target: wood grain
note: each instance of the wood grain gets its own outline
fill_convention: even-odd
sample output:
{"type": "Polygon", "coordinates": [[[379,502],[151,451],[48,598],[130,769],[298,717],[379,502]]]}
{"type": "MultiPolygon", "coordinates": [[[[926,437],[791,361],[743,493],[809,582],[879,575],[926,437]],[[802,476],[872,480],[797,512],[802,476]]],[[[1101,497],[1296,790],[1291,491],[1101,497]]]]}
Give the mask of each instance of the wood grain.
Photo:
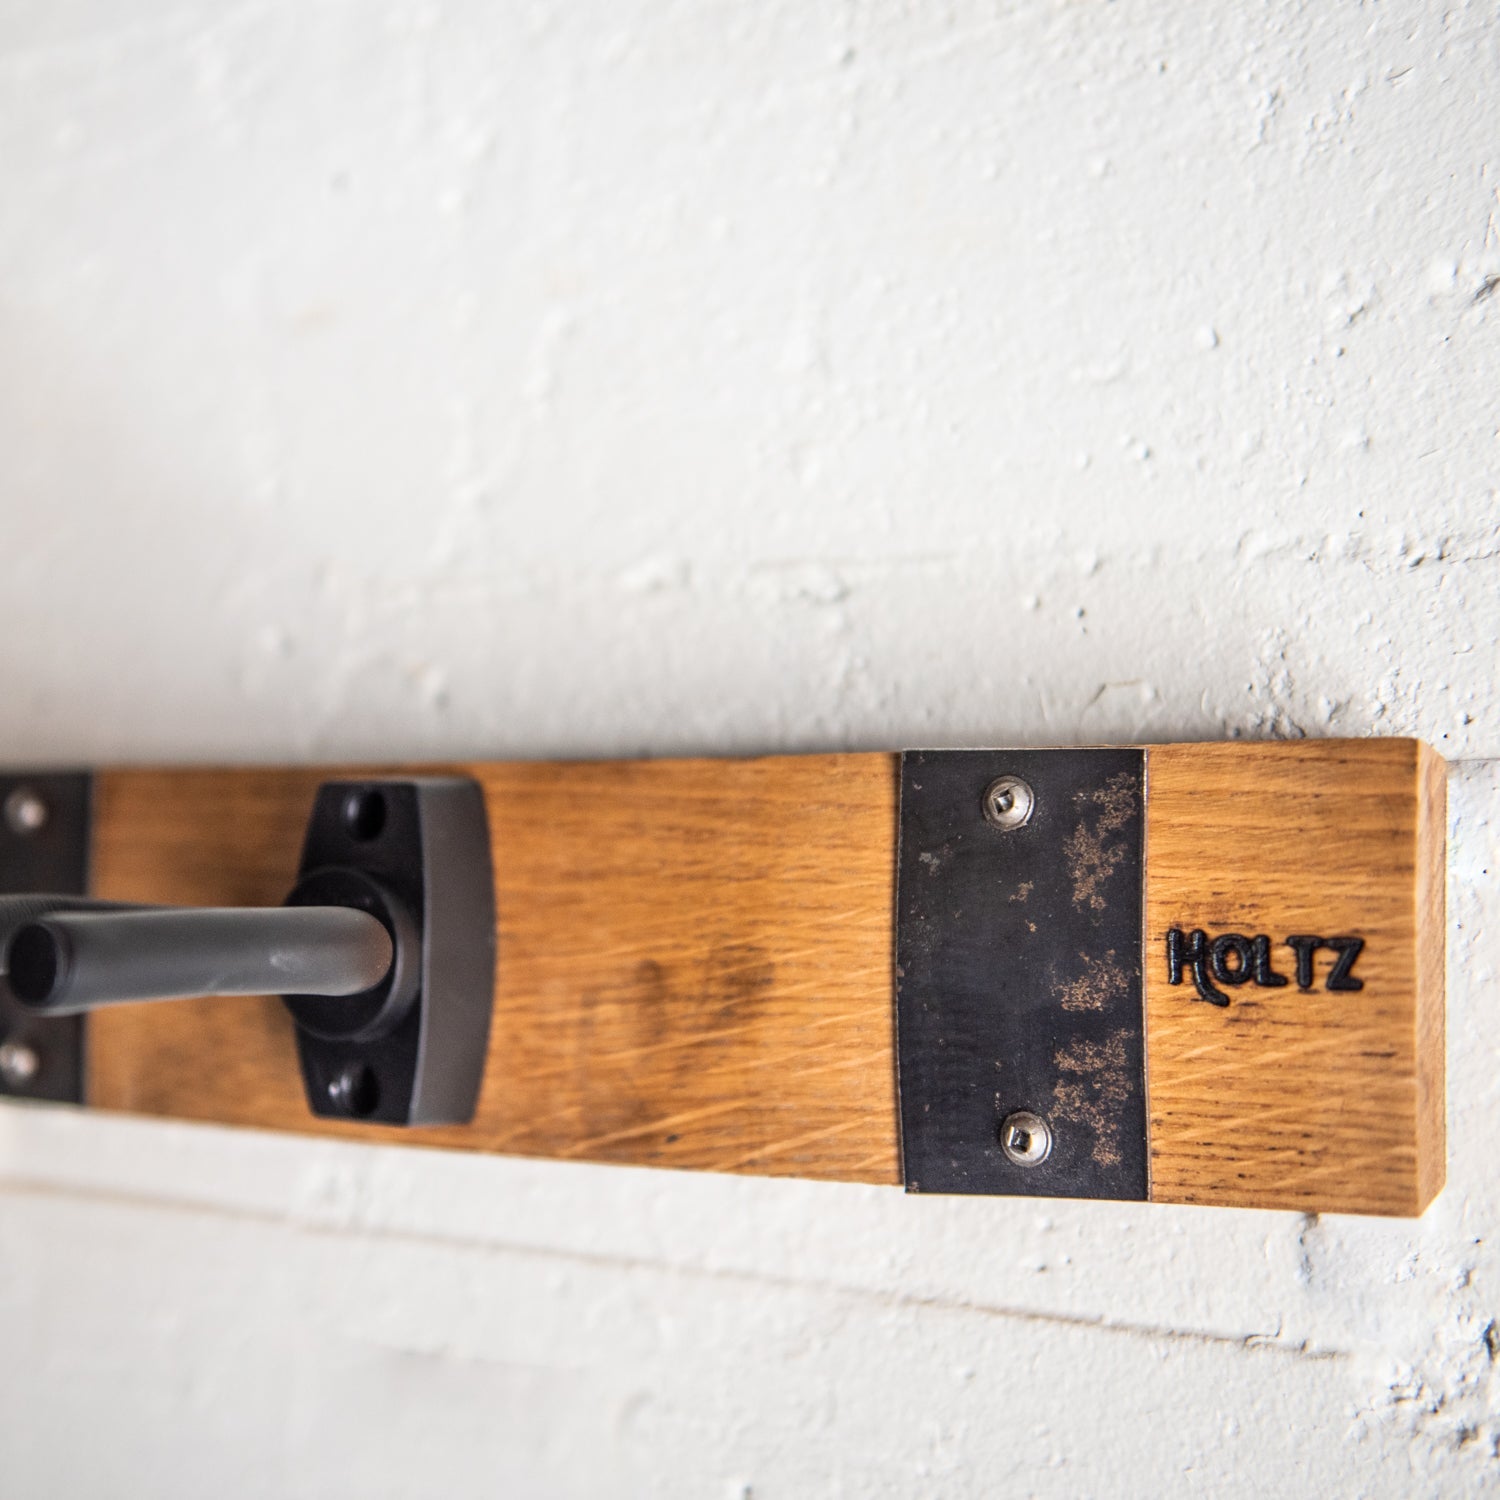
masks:
{"type": "MultiPolygon", "coordinates": [[[[518,1154],[817,1178],[899,1183],[891,987],[898,758],[872,754],[726,761],[494,764],[437,768],[473,774],[485,787],[495,858],[499,931],[496,1004],[480,1104],[472,1125],[413,1131],[378,1130],[313,1119],[302,1096],[290,1022],[278,1000],[219,1000],[116,1007],[91,1018],[90,1102],[104,1108],[225,1123],[518,1154]]],[[[315,787],[322,779],[359,771],[323,769],[109,770],[97,778],[94,889],[101,897],[186,904],[279,903],[292,881],[315,787]]]]}
{"type": "MultiPolygon", "coordinates": [[[[726,761],[506,764],[423,767],[475,775],[486,791],[500,907],[496,1004],[479,1109],[471,1126],[400,1132],[314,1119],[303,1100],[289,1017],[274,998],[113,1007],[90,1020],[90,1103],[109,1109],[231,1124],[537,1156],[888,1183],[901,1181],[894,1072],[892,966],[898,758],[875,754],[726,761]]],[[[1151,1197],[1161,1201],[1417,1214],[1442,1186],[1444,1165],[1443,1020],[1445,766],[1413,740],[1162,746],[1148,749],[1144,956],[1151,1197]],[[1237,987],[1223,1010],[1165,982],[1163,946],[1169,926],[1284,937],[1293,932],[1364,936],[1357,993],[1237,987]]],[[[291,885],[315,787],[327,777],[398,772],[393,767],[106,771],[97,778],[93,889],[107,898],[189,904],[275,904],[291,885]]]]}
{"type": "Polygon", "coordinates": [[[1148,750],[1145,971],[1146,1040],[1152,1198],[1163,1201],[1408,1215],[1419,1213],[1442,1186],[1444,1173],[1443,1000],[1445,789],[1443,761],[1415,740],[1161,746],[1148,750]],[[1317,989],[1236,987],[1225,1009],[1198,1001],[1192,984],[1167,984],[1164,940],[1172,927],[1270,935],[1278,945],[1291,933],[1363,936],[1367,943],[1355,969],[1364,989],[1344,994],[1321,988],[1329,956],[1319,954],[1317,989]]]}

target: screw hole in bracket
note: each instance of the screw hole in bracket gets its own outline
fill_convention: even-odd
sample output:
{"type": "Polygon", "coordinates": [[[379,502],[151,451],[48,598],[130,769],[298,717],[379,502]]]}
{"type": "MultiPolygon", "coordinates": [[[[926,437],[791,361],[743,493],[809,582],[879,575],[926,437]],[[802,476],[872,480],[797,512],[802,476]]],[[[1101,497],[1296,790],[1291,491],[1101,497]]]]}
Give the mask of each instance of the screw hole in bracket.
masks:
{"type": "Polygon", "coordinates": [[[379,1108],[380,1098],[379,1080],[373,1070],[365,1064],[348,1064],[330,1080],[327,1086],[328,1100],[337,1113],[356,1119],[368,1118],[379,1108]]]}
{"type": "Polygon", "coordinates": [[[378,838],[385,828],[387,817],[386,800],[378,789],[362,788],[349,792],[343,807],[343,820],[346,830],[355,841],[365,843],[372,842],[378,838]]]}

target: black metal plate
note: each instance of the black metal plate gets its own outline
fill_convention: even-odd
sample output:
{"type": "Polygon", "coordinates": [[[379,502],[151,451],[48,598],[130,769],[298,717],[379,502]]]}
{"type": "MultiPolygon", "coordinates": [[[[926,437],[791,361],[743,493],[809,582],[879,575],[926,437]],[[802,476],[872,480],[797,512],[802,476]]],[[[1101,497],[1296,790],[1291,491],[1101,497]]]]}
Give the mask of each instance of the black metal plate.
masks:
{"type": "MultiPolygon", "coordinates": [[[[9,773],[0,776],[0,895],[35,893],[86,895],[90,839],[91,777],[85,773],[9,773]],[[35,797],[42,821],[35,827],[14,816],[14,799],[28,796],[35,797]]],[[[36,1070],[29,1078],[0,1074],[0,1096],[77,1103],[83,1102],[85,1018],[81,1017],[46,1017],[27,1010],[12,999],[6,986],[0,984],[0,1043],[21,1049],[35,1059],[36,1070]]]]}
{"type": "Polygon", "coordinates": [[[1124,749],[907,752],[902,763],[896,974],[899,1089],[905,1181],[909,1191],[1141,1199],[1147,1194],[1141,961],[1144,751],[1124,749]],[[1012,1163],[1000,1146],[1001,1122],[1015,1111],[1031,1111],[1047,1121],[1053,1140],[1047,1159],[1029,1166],[1012,1163]],[[1001,830],[985,820],[984,796],[992,781],[1016,775],[1033,789],[1035,807],[1023,827],[1001,830]]]}

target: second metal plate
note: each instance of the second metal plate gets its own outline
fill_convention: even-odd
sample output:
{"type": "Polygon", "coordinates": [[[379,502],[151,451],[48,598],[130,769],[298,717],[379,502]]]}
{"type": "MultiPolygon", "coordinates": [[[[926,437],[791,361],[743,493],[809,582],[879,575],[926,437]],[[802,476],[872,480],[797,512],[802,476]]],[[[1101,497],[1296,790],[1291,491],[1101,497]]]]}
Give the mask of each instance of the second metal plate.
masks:
{"type": "MultiPolygon", "coordinates": [[[[35,893],[82,895],[87,891],[89,851],[91,778],[85,773],[10,773],[0,776],[0,895],[35,893]]],[[[83,1101],[85,1020],[81,1017],[45,1017],[23,1008],[0,982],[0,1092],[0,1096],[77,1103],[83,1101]]]]}

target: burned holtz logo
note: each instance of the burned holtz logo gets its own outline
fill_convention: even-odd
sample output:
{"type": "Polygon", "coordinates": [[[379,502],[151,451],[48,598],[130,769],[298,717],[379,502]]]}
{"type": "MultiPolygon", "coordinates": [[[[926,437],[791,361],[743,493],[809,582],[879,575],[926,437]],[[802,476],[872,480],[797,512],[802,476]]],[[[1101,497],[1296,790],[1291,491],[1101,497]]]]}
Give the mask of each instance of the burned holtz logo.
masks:
{"type": "MultiPolygon", "coordinates": [[[[1219,1007],[1228,1006],[1231,998],[1216,985],[1235,987],[1251,982],[1267,989],[1287,986],[1288,976],[1274,968],[1271,939],[1265,935],[1247,937],[1235,932],[1212,938],[1201,928],[1185,932],[1175,926],[1165,935],[1168,984],[1181,985],[1185,968],[1191,976],[1199,998],[1219,1007]]],[[[1329,992],[1361,991],[1364,982],[1350,973],[1364,946],[1364,939],[1350,936],[1328,938],[1305,934],[1287,936],[1283,946],[1293,954],[1295,979],[1299,990],[1306,992],[1315,989],[1315,954],[1324,949],[1336,955],[1327,967],[1322,987],[1329,992]]]]}

